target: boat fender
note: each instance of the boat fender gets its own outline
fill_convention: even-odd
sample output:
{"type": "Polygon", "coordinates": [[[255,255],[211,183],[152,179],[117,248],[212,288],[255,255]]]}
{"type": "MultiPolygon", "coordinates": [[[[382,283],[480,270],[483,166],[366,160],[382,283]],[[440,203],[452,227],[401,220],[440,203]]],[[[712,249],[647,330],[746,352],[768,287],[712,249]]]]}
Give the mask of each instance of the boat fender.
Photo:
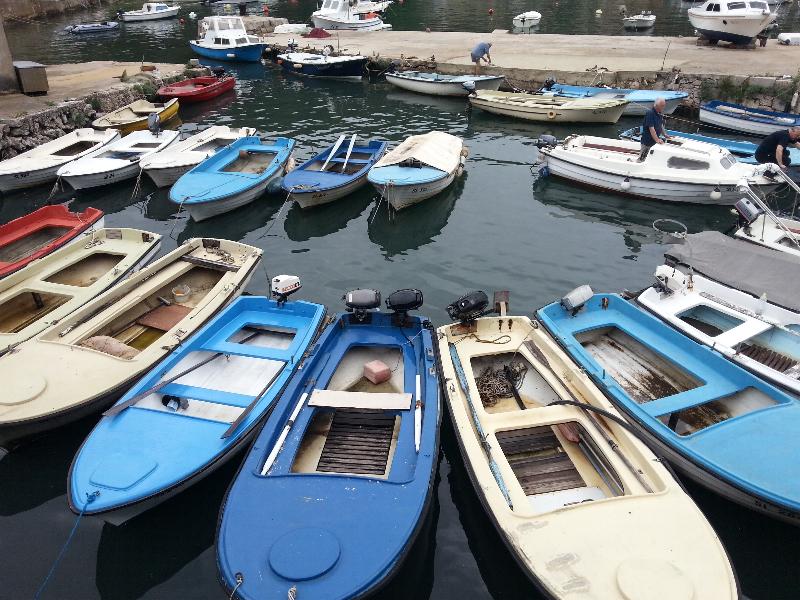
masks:
{"type": "Polygon", "coordinates": [[[467,158],[469,155],[469,149],[465,146],[463,146],[461,150],[460,155],[465,158],[467,158]]]}
{"type": "Polygon", "coordinates": [[[189,403],[187,399],[178,397],[173,395],[166,394],[162,396],[161,403],[170,410],[175,411],[181,409],[185,410],[188,406],[189,403]]]}
{"type": "Polygon", "coordinates": [[[722,198],[722,194],[720,189],[719,186],[715,186],[715,187],[710,193],[710,199],[714,201],[718,201],[722,198]]]}
{"type": "Polygon", "coordinates": [[[550,171],[548,165],[544,165],[539,169],[539,173],[540,177],[547,177],[550,175],[550,171]]]}
{"type": "Polygon", "coordinates": [[[335,50],[333,46],[329,44],[323,47],[322,54],[325,56],[329,56],[333,54],[335,50]]]}
{"type": "Polygon", "coordinates": [[[283,177],[278,177],[269,182],[267,186],[266,190],[268,194],[275,194],[280,192],[283,181],[283,177]]]}
{"type": "Polygon", "coordinates": [[[298,70],[302,69],[303,65],[299,63],[295,63],[291,66],[293,66],[293,68],[298,70]]]}
{"type": "Polygon", "coordinates": [[[626,191],[630,189],[631,185],[629,177],[625,177],[625,178],[621,183],[621,189],[625,191],[626,191]]]}
{"type": "Polygon", "coordinates": [[[548,119],[553,119],[557,116],[556,112],[551,110],[552,111],[548,111],[547,115],[548,119]]]}

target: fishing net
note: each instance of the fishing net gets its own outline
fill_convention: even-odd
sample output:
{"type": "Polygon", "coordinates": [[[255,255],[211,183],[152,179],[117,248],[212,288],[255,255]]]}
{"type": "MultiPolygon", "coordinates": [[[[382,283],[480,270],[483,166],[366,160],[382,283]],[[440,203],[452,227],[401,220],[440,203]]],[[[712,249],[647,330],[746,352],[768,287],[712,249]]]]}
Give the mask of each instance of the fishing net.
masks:
{"type": "MultiPolygon", "coordinates": [[[[497,368],[487,367],[476,379],[476,384],[482,403],[486,407],[491,407],[497,404],[500,399],[513,396],[511,384],[503,367],[497,368]]],[[[528,368],[523,362],[517,362],[509,365],[511,379],[516,390],[521,386],[528,368]]]]}

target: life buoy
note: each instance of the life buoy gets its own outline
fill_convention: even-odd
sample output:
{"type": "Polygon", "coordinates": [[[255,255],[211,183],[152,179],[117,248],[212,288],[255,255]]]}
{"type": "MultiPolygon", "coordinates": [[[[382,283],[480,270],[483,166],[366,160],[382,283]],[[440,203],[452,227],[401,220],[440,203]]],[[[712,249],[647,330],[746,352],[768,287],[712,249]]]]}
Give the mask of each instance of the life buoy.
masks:
{"type": "Polygon", "coordinates": [[[551,110],[552,111],[548,111],[547,115],[548,119],[555,119],[557,115],[557,113],[556,112],[551,110]]]}

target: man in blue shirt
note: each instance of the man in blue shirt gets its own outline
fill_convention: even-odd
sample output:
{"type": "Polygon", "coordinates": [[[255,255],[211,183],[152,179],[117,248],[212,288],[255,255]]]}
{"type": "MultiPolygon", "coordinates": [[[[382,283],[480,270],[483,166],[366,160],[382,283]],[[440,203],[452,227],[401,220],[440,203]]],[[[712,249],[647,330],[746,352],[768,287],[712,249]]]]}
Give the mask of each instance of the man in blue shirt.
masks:
{"type": "Polygon", "coordinates": [[[641,137],[641,149],[639,158],[639,162],[644,161],[653,145],[658,144],[662,144],[669,138],[664,127],[663,120],[663,111],[666,103],[663,98],[657,98],[654,103],[653,108],[648,110],[644,118],[641,137]]]}
{"type": "Polygon", "coordinates": [[[491,43],[481,42],[471,51],[471,59],[474,64],[474,74],[478,75],[479,71],[480,61],[484,60],[487,64],[491,64],[491,57],[489,53],[492,45],[491,43]]]}
{"type": "Polygon", "coordinates": [[[772,133],[765,138],[758,147],[755,153],[755,158],[760,164],[771,163],[777,164],[782,170],[787,170],[791,164],[790,151],[790,147],[796,148],[800,147],[800,127],[792,127],[787,130],[779,130],[772,133]]]}

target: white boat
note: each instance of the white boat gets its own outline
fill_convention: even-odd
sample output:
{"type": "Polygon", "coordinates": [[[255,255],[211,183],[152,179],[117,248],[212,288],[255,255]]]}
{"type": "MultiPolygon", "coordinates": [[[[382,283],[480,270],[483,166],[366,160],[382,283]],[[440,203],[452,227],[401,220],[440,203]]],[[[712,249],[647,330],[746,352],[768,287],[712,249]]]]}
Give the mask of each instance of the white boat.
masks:
{"type": "Polygon", "coordinates": [[[770,12],[769,5],[763,0],[707,0],[703,5],[688,9],[689,21],[699,34],[713,43],[720,41],[727,41],[736,44],[749,44],[757,34],[764,30],[775,19],[775,15],[770,12]]]}
{"type": "Polygon", "coordinates": [[[275,26],[273,33],[278,34],[293,34],[302,35],[308,33],[311,29],[310,25],[304,24],[287,23],[275,26]]]}
{"type": "Polygon", "coordinates": [[[98,154],[109,144],[119,139],[120,133],[116,130],[97,131],[91,128],[81,128],[0,163],[0,191],[4,192],[31,187],[55,181],[57,177],[56,172],[63,166],[78,159],[98,154]]]}
{"type": "Polygon", "coordinates": [[[175,17],[179,13],[180,7],[176,5],[171,6],[162,2],[150,2],[143,4],[142,9],[123,12],[119,12],[119,18],[125,22],[131,22],[155,20],[175,17]]]}
{"type": "Polygon", "coordinates": [[[364,31],[385,29],[392,27],[386,25],[376,12],[357,12],[348,0],[324,0],[321,8],[312,13],[311,19],[315,27],[331,30],[339,29],[364,31]]]}
{"type": "Polygon", "coordinates": [[[656,16],[649,11],[644,11],[636,15],[629,16],[622,19],[624,29],[641,30],[652,28],[655,24],[656,20],[656,16]]]}
{"type": "Polygon", "coordinates": [[[776,131],[783,130],[793,127],[800,126],[800,115],[793,113],[788,113],[748,107],[738,104],[715,100],[704,102],[700,105],[699,118],[701,122],[717,127],[755,136],[766,136],[776,131]]]}
{"type": "Polygon", "coordinates": [[[95,33],[99,33],[118,30],[119,26],[119,23],[114,21],[109,21],[105,22],[98,22],[78,24],[65,27],[64,31],[75,34],[95,33]]]}
{"type": "Polygon", "coordinates": [[[800,45],[800,33],[794,32],[783,32],[777,35],[777,39],[780,44],[793,46],[800,45]]]}
{"type": "Polygon", "coordinates": [[[793,219],[781,217],[773,218],[762,211],[750,222],[737,229],[734,233],[735,237],[761,246],[786,253],[800,258],[800,221],[793,219]]]}
{"type": "Polygon", "coordinates": [[[0,357],[21,343],[36,336],[53,324],[68,316],[105,290],[137,271],[151,260],[159,250],[161,236],[137,229],[97,229],[87,236],[33,262],[26,267],[0,280],[0,357]]]}
{"type": "Polygon", "coordinates": [[[358,0],[352,8],[354,13],[383,13],[393,2],[393,0],[382,0],[378,1],[364,0],[358,0]]]}
{"type": "Polygon", "coordinates": [[[619,413],[583,370],[577,367],[537,321],[501,313],[500,317],[485,317],[438,328],[444,396],[467,471],[482,504],[509,551],[539,592],[519,596],[566,600],[584,598],[608,600],[700,598],[733,600],[739,597],[735,574],[722,544],[707,519],[661,461],[627,428],[619,413]],[[508,385],[505,368],[515,382],[508,385]],[[553,405],[565,401],[574,405],[553,405]]]}
{"type": "Polygon", "coordinates": [[[540,143],[541,174],[550,174],[570,180],[585,186],[607,190],[630,196],[673,202],[684,202],[704,204],[732,205],[743,196],[739,186],[746,185],[763,194],[772,191],[779,185],[777,180],[764,175],[774,167],[767,165],[751,165],[739,162],[726,150],[715,145],[682,138],[653,146],[644,161],[638,162],[641,146],[638,142],[573,134],[560,143],[549,140],[540,143]]]}
{"type": "Polygon", "coordinates": [[[707,231],[687,236],[683,243],[669,247],[665,253],[667,264],[659,266],[655,273],[657,283],[640,294],[636,300],[651,312],[677,329],[759,376],[796,394],[800,391],[800,264],[795,257],[733,239],[718,232],[707,231]]]}
{"type": "Polygon", "coordinates": [[[439,96],[458,96],[465,97],[473,90],[497,90],[505,78],[501,76],[483,75],[449,75],[417,71],[403,71],[386,74],[386,80],[397,87],[418,93],[439,96]]]}
{"type": "Polygon", "coordinates": [[[571,98],[548,95],[479,90],[469,97],[470,104],[487,112],[519,119],[535,121],[552,122],[608,123],[616,123],[622,115],[628,104],[628,100],[618,99],[571,98]]]}
{"type": "Polygon", "coordinates": [[[521,29],[531,28],[539,24],[542,17],[541,13],[534,11],[529,11],[517,15],[511,20],[514,27],[521,29]]]}
{"type": "Polygon", "coordinates": [[[409,137],[394,149],[383,156],[369,171],[368,179],[393,210],[401,210],[436,195],[448,187],[463,170],[464,163],[468,152],[461,138],[442,132],[434,131],[426,134],[409,137]]]}
{"type": "Polygon", "coordinates": [[[152,155],[168,147],[179,139],[179,131],[165,130],[156,135],[148,131],[136,131],[111,144],[102,152],[95,155],[83,158],[68,164],[58,170],[57,175],[69,184],[73,189],[78,190],[102,186],[137,177],[141,170],[139,162],[144,158],[152,155]]]}
{"type": "Polygon", "coordinates": [[[140,162],[140,167],[153,181],[159,187],[166,187],[172,185],[185,173],[221,148],[228,145],[240,137],[251,136],[255,134],[255,128],[247,127],[233,129],[228,126],[212,126],[199,133],[172,145],[167,149],[145,157],[140,162]]]}
{"type": "Polygon", "coordinates": [[[266,46],[262,38],[247,33],[246,27],[241,17],[223,16],[208,16],[199,21],[197,39],[189,41],[190,48],[196,53],[206,58],[217,60],[247,62],[259,62],[266,46]]]}

